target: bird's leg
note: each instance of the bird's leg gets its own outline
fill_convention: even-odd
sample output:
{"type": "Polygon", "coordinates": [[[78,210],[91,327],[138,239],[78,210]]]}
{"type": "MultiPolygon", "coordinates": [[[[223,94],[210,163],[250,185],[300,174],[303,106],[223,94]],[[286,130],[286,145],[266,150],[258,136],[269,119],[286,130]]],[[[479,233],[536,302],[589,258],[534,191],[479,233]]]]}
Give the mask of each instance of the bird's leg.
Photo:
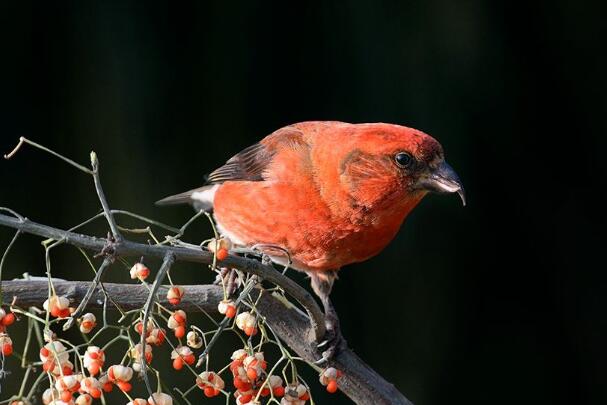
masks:
{"type": "Polygon", "coordinates": [[[219,271],[213,284],[216,285],[221,286],[225,288],[225,294],[229,297],[233,296],[238,289],[241,285],[241,281],[239,277],[238,272],[234,269],[225,267],[221,267],[219,271]]]}
{"type": "Polygon", "coordinates": [[[311,273],[311,284],[312,288],[323,304],[325,316],[326,333],[323,342],[319,342],[318,348],[322,349],[327,348],[322,354],[322,358],[315,363],[320,364],[328,361],[341,349],[346,346],[346,342],[342,335],[338,315],[329,297],[334,282],[337,277],[335,271],[329,272],[319,272],[311,273]]]}
{"type": "Polygon", "coordinates": [[[226,282],[228,277],[233,271],[232,269],[226,267],[222,267],[217,274],[213,284],[221,286],[222,285],[226,282]]]}

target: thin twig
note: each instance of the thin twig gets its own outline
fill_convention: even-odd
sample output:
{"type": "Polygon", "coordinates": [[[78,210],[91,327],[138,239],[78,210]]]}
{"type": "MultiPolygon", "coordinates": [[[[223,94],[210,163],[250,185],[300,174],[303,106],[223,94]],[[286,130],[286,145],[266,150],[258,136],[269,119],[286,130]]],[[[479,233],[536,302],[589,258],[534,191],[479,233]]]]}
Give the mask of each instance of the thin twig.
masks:
{"type": "Polygon", "coordinates": [[[95,152],[91,152],[90,157],[91,158],[92,174],[94,181],[95,187],[98,197],[103,209],[104,214],[110,227],[111,231],[116,243],[118,243],[122,240],[122,236],[119,231],[116,223],[106,198],[101,184],[99,170],[99,161],[95,152]]]}
{"type": "Polygon", "coordinates": [[[175,256],[171,253],[167,252],[163,260],[163,262],[157,274],[149,294],[143,310],[142,328],[140,337],[141,349],[140,357],[141,371],[148,392],[154,403],[157,403],[153,397],[153,391],[151,387],[147,373],[147,363],[145,355],[147,324],[151,309],[153,306],[156,299],[156,295],[161,284],[165,276],[170,269],[175,260],[175,256]]]}
{"type": "Polygon", "coordinates": [[[60,154],[48,148],[30,140],[24,137],[20,137],[18,145],[9,153],[4,155],[4,159],[9,159],[13,157],[20,149],[22,145],[26,143],[50,154],[60,159],[82,171],[89,174],[93,174],[91,170],[60,154]]]}
{"type": "MultiPolygon", "coordinates": [[[[9,252],[21,233],[21,231],[17,230],[14,236],[5,250],[0,260],[0,280],[2,280],[2,272],[4,263],[7,256],[9,252]]],[[[0,285],[0,306],[3,305],[1,283],[0,285]]]]}
{"type": "MultiPolygon", "coordinates": [[[[218,327],[213,336],[206,346],[202,354],[199,355],[199,360],[196,365],[196,367],[200,367],[203,364],[205,356],[207,355],[212,347],[218,339],[221,334],[227,326],[231,319],[226,316],[221,322],[218,327]]],[[[245,287],[237,299],[234,304],[237,307],[244,298],[246,298],[258,282],[257,277],[253,276],[251,280],[249,280],[249,284],[245,286],[245,287]]]]}
{"type": "Polygon", "coordinates": [[[85,295],[76,310],[72,313],[71,317],[67,320],[63,326],[64,331],[69,329],[72,325],[75,319],[79,317],[85,309],[89,302],[95,290],[99,284],[104,273],[107,268],[111,265],[113,261],[111,257],[106,257],[101,265],[97,271],[94,279],[85,295]]]}

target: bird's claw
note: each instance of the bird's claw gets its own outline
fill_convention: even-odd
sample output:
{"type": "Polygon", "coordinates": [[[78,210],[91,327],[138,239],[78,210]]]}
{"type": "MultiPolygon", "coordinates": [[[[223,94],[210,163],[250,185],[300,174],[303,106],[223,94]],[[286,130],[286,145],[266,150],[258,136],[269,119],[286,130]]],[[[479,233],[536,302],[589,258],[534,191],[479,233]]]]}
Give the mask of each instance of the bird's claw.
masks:
{"type": "Polygon", "coordinates": [[[328,352],[323,352],[322,355],[322,357],[318,360],[312,363],[315,365],[321,366],[327,364],[330,358],[327,353],[328,352]]]}
{"type": "Polygon", "coordinates": [[[325,337],[325,339],[316,345],[316,349],[322,349],[327,348],[321,354],[321,358],[313,363],[317,365],[322,365],[328,363],[340,350],[344,349],[347,345],[346,341],[341,333],[338,323],[337,324],[333,324],[331,328],[328,328],[325,337]]]}
{"type": "Polygon", "coordinates": [[[335,355],[343,348],[343,338],[339,338],[337,343],[336,341],[330,342],[326,340],[322,342],[316,347],[320,348],[322,344],[323,346],[327,344],[331,343],[327,350],[323,351],[321,355],[322,355],[320,359],[314,362],[315,365],[324,365],[328,364],[328,362],[332,360],[335,355]]]}
{"type": "Polygon", "coordinates": [[[330,342],[328,339],[326,339],[324,340],[318,344],[317,343],[317,348],[320,349],[326,345],[330,342]]]}

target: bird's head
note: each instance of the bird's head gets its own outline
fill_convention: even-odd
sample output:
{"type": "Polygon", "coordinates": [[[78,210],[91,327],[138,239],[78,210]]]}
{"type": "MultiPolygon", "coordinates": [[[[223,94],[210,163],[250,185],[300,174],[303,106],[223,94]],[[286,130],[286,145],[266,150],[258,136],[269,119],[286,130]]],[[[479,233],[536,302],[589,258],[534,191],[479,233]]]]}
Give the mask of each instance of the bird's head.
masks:
{"type": "Polygon", "coordinates": [[[463,185],[454,170],[446,163],[442,146],[434,138],[416,129],[390,124],[358,124],[351,127],[351,132],[347,142],[348,147],[340,148],[341,154],[337,159],[341,185],[358,205],[369,207],[379,206],[394,207],[406,207],[406,211],[412,209],[428,192],[443,193],[458,193],[465,206],[465,197],[463,185]]]}

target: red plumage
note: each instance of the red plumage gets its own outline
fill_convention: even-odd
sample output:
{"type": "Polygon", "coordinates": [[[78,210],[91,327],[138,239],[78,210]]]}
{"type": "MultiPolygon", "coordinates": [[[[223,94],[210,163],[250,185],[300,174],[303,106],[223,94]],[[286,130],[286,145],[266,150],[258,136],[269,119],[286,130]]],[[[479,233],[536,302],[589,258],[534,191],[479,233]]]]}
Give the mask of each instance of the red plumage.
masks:
{"type": "MultiPolygon", "coordinates": [[[[380,252],[394,237],[407,215],[436,184],[428,183],[431,171],[439,168],[444,162],[442,147],[435,139],[420,131],[402,126],[381,123],[367,124],[350,124],[339,122],[304,122],[279,129],[255,145],[246,149],[209,176],[209,186],[180,195],[200,202],[212,208],[220,230],[236,244],[249,247],[258,244],[280,246],[288,251],[296,269],[307,271],[332,271],[350,263],[362,261],[380,252]],[[399,153],[408,153],[411,159],[410,167],[401,167],[394,157],[399,153]]],[[[446,181],[451,183],[452,191],[462,192],[459,180],[451,175],[446,181]]],[[[277,251],[273,250],[270,255],[282,262],[276,255],[277,251]]],[[[172,201],[168,198],[159,203],[172,201]]]]}
{"type": "Polygon", "coordinates": [[[212,209],[220,232],[235,244],[249,248],[255,245],[265,245],[264,251],[276,262],[283,264],[287,261],[280,249],[288,251],[294,268],[311,274],[314,288],[327,306],[329,293],[336,271],[344,265],[365,260],[377,254],[393,239],[406,217],[428,192],[457,192],[464,199],[463,188],[455,172],[445,163],[443,149],[434,138],[416,129],[384,123],[353,124],[332,122],[303,122],[281,128],[233,157],[224,165],[209,175],[208,184],[200,188],[161,200],[160,204],[190,202],[200,209],[212,209]]]}

